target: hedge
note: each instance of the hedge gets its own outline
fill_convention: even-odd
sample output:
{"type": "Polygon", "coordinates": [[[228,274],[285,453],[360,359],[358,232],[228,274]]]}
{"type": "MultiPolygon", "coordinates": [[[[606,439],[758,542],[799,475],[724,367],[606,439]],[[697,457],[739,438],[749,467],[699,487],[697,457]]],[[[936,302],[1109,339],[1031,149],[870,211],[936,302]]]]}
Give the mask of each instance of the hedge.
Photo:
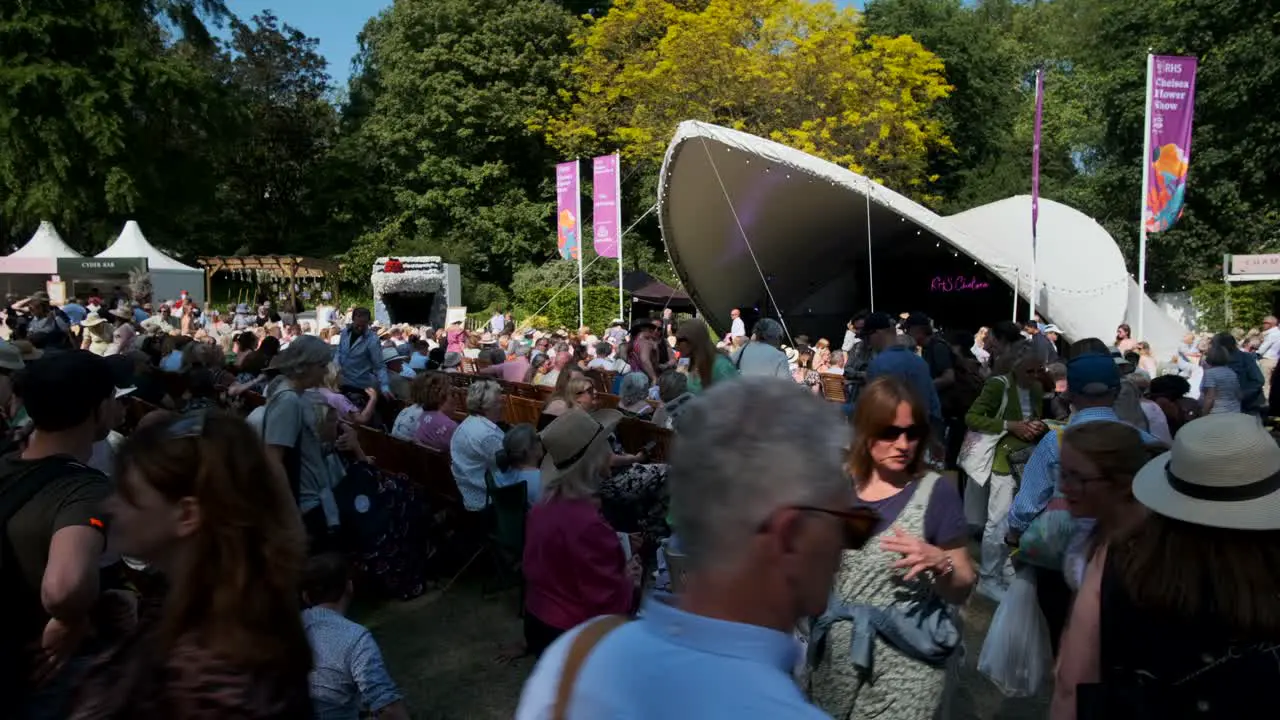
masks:
{"type": "MultiPolygon", "coordinates": [[[[577,329],[578,325],[578,295],[575,288],[566,288],[556,296],[556,288],[535,288],[516,299],[516,318],[518,322],[535,313],[545,318],[551,328],[577,329]]],[[[618,289],[596,286],[583,289],[584,308],[583,312],[584,322],[596,334],[602,333],[618,315],[618,289]]],[[[628,299],[624,292],[624,308],[628,299]]]]}

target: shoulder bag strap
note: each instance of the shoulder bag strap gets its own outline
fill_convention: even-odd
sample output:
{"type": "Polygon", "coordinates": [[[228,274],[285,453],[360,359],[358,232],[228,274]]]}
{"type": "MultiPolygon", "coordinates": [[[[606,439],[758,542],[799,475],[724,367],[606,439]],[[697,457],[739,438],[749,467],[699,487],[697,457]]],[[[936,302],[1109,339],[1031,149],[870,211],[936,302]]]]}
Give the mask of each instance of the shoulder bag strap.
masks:
{"type": "Polygon", "coordinates": [[[926,507],[928,503],[936,483],[941,477],[938,473],[929,470],[920,480],[916,488],[908,502],[908,506],[926,507]]]}
{"type": "Polygon", "coordinates": [[[1008,402],[1008,393],[1010,388],[1007,376],[1001,375],[993,378],[1002,384],[1001,400],[996,418],[1004,421],[1008,402]]]}
{"type": "Polygon", "coordinates": [[[581,630],[575,638],[569,649],[561,674],[551,720],[566,720],[568,708],[577,678],[587,658],[602,639],[613,630],[629,621],[628,616],[618,615],[610,615],[592,622],[581,630]]]}

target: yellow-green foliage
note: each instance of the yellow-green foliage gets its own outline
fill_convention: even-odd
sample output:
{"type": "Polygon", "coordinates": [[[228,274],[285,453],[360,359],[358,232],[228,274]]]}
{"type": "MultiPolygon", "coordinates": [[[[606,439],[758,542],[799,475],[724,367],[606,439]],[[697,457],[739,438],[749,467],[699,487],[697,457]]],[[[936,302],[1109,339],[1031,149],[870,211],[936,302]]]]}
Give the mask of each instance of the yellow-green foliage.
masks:
{"type": "Polygon", "coordinates": [[[929,194],[928,153],[952,146],[932,107],[950,93],[942,61],[910,37],[869,36],[858,13],[822,0],[617,0],[605,17],[587,22],[574,40],[579,52],[571,68],[576,85],[562,91],[566,111],[531,121],[566,158],[614,148],[629,161],[660,159],[678,122],[689,119],[704,120],[766,137],[838,163],[928,203],[939,199],[929,194]]]}

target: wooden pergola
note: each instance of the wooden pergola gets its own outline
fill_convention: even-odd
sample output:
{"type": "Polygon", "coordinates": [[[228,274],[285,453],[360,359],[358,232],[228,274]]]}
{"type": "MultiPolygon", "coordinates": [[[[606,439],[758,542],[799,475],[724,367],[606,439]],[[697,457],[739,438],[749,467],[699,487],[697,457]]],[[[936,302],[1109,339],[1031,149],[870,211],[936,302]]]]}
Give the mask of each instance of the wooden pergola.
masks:
{"type": "Polygon", "coordinates": [[[334,305],[338,304],[339,281],[341,266],[335,261],[299,256],[266,255],[262,256],[222,256],[200,257],[198,261],[205,271],[205,297],[211,298],[211,280],[214,274],[221,272],[261,273],[286,282],[289,289],[291,304],[296,304],[296,290],[294,281],[298,279],[328,279],[331,283],[334,305]]]}

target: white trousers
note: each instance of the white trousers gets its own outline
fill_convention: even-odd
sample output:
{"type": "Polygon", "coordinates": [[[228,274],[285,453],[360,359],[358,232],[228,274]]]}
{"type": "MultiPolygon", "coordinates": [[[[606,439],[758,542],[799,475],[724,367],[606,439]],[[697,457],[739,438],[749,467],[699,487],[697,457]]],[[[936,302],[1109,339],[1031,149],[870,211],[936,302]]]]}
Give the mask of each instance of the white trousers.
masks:
{"type": "Polygon", "coordinates": [[[987,493],[986,517],[981,547],[981,556],[979,570],[980,580],[1006,585],[1013,579],[1013,566],[1009,561],[1009,549],[1005,542],[1008,514],[1016,489],[1014,478],[1010,475],[1002,475],[993,473],[986,487],[987,493]]]}

